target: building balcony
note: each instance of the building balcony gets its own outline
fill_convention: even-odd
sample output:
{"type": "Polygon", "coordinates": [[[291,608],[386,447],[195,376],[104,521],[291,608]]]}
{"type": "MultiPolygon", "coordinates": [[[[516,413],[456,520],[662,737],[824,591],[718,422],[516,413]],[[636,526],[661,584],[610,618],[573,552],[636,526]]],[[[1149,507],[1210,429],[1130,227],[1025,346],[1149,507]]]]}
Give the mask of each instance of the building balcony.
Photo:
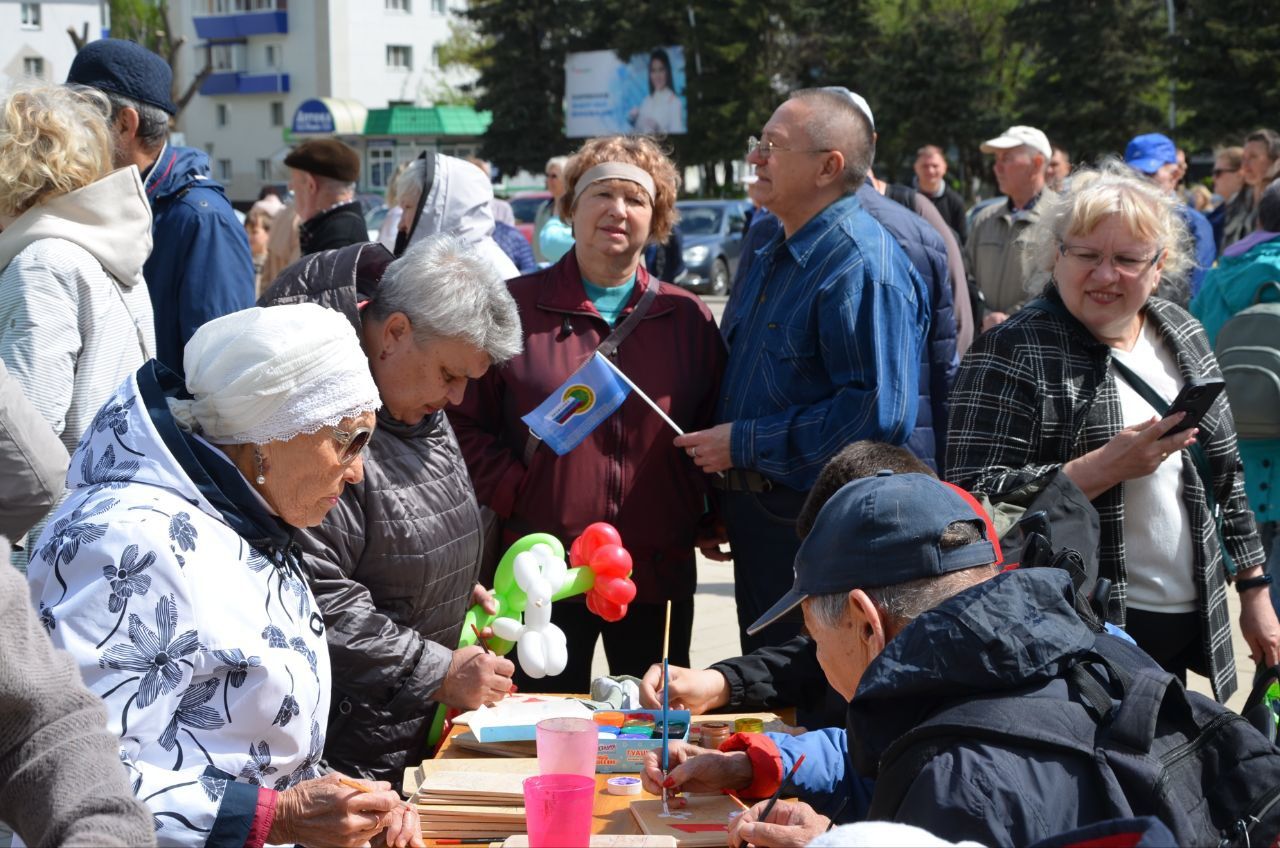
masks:
{"type": "Polygon", "coordinates": [[[243,38],[251,36],[288,33],[287,11],[279,10],[216,15],[196,16],[193,20],[197,35],[204,40],[222,40],[243,38]]]}
{"type": "Polygon", "coordinates": [[[290,79],[288,73],[263,73],[255,74],[237,71],[227,71],[211,73],[201,85],[200,91],[201,95],[238,95],[288,93],[290,89],[290,79]]]}

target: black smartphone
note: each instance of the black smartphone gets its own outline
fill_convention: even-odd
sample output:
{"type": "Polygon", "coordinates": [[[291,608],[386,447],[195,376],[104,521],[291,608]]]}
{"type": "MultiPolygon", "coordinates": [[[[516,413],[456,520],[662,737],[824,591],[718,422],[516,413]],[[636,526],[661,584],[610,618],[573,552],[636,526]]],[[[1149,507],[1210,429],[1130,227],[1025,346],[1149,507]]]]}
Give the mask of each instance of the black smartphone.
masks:
{"type": "Polygon", "coordinates": [[[1185,411],[1185,417],[1165,435],[1171,435],[1198,426],[1225,387],[1225,382],[1219,379],[1189,381],[1179,393],[1171,405],[1166,416],[1185,411]]]}

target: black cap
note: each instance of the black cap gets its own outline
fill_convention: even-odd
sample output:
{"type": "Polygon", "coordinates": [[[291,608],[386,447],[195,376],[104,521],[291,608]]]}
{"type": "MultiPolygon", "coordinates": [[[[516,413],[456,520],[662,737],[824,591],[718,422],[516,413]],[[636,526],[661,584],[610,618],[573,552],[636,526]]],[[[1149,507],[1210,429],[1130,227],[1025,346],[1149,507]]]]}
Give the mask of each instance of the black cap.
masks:
{"type": "Polygon", "coordinates": [[[75,55],[66,82],[70,85],[80,85],[123,96],[159,108],[172,115],[178,111],[171,99],[172,71],[163,58],[134,42],[118,39],[102,39],[87,44],[75,55]]]}

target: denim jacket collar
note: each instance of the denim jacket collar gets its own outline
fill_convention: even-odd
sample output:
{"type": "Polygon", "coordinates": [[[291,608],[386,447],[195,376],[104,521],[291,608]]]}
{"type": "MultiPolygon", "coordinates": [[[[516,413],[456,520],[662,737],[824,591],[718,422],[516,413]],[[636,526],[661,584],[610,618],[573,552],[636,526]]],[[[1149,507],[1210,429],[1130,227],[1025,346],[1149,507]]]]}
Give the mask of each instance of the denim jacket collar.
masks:
{"type": "MultiPolygon", "coordinates": [[[[846,194],[826,207],[802,226],[796,233],[783,242],[799,267],[806,267],[808,261],[817,247],[831,230],[842,225],[853,210],[860,208],[861,204],[853,194],[846,194]]],[[[775,249],[775,245],[771,243],[765,250],[775,249]]]]}

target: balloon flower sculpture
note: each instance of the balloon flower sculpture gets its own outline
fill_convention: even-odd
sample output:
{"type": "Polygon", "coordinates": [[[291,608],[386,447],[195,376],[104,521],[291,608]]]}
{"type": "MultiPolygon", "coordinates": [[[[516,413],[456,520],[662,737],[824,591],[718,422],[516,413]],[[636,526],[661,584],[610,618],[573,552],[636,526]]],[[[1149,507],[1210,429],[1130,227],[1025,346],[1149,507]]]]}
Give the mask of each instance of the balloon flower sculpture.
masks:
{"type": "Polygon", "coordinates": [[[471,608],[464,619],[460,648],[476,642],[475,630],[491,626],[495,637],[488,642],[491,649],[504,655],[515,645],[521,669],[532,678],[561,674],[567,663],[567,647],[565,633],[551,621],[552,602],[586,592],[587,609],[611,623],[622,619],[637,590],[630,578],[633,563],[615,528],[603,522],[589,525],[571,545],[567,565],[562,544],[553,535],[537,533],[524,536],[508,549],[497,568],[493,593],[498,605],[496,614],[490,614],[477,604],[471,608]]]}

